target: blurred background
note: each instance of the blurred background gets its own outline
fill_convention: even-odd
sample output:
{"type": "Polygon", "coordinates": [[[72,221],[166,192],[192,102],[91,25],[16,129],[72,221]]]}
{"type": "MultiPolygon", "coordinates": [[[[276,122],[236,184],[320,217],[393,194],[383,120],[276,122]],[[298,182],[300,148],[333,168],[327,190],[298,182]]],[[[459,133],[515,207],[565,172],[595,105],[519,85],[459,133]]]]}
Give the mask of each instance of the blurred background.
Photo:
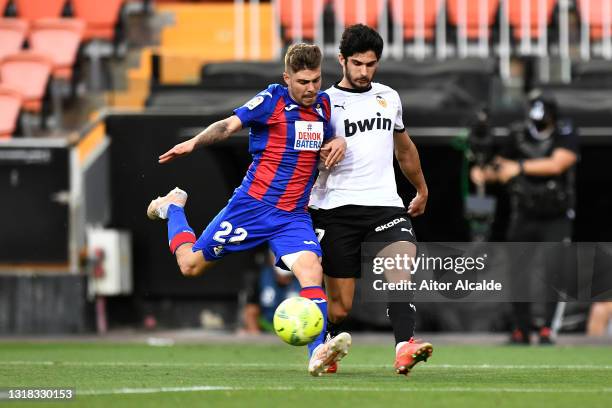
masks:
{"type": "MultiPolygon", "coordinates": [[[[612,242],[612,173],[605,167],[612,155],[612,0],[280,0],[274,1],[0,0],[0,322],[0,335],[108,332],[117,329],[167,329],[188,328],[256,332],[267,327],[257,323],[275,297],[267,288],[289,283],[270,272],[265,248],[225,258],[201,278],[182,278],[167,245],[165,228],[144,216],[149,201],[178,185],[190,193],[187,209],[191,226],[199,233],[226,202],[250,165],[247,132],[163,167],[157,164],[158,155],[230,113],[270,83],[282,82],[282,55],[289,44],[300,41],[314,42],[324,50],[323,90],[342,78],[337,58],[339,37],[345,26],[361,22],[376,28],[385,41],[385,51],[375,80],[395,88],[401,96],[406,127],[419,150],[430,193],[427,213],[413,221],[421,242],[464,242],[477,239],[504,241],[510,211],[506,191],[498,186],[487,192],[497,203],[482,215],[466,204],[476,191],[468,176],[473,155],[475,113],[487,109],[486,149],[498,149],[510,133],[510,125],[525,118],[529,92],[537,88],[558,102],[559,116],[571,119],[579,136],[580,158],[576,170],[576,201],[573,242],[612,242]]],[[[504,303],[419,304],[418,331],[505,332],[511,329],[510,308],[504,303]]],[[[352,330],[389,331],[384,304],[356,304],[349,323],[352,330]]],[[[591,304],[569,302],[563,312],[560,331],[585,333],[591,304]]],[[[407,204],[415,192],[397,170],[398,191],[407,204]]]]}

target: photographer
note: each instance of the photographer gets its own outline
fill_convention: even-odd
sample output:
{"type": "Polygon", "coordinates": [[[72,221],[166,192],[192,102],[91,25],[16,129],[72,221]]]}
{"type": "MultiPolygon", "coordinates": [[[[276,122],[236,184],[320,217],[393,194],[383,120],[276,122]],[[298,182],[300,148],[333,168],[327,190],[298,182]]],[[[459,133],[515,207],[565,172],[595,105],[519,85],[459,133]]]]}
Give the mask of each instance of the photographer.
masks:
{"type": "MultiPolygon", "coordinates": [[[[499,182],[506,186],[510,195],[511,213],[507,237],[508,242],[570,242],[574,215],[575,188],[574,183],[574,170],[578,157],[578,144],[576,132],[571,122],[559,119],[557,105],[555,101],[536,91],[529,94],[527,118],[524,122],[512,126],[510,135],[506,144],[498,156],[493,159],[491,164],[473,167],[470,174],[472,180],[478,187],[490,182],[499,182]]],[[[513,303],[513,312],[516,326],[511,337],[511,344],[529,344],[532,325],[530,303],[513,303]]],[[[546,306],[544,325],[539,328],[539,344],[552,344],[550,328],[557,303],[548,302],[546,306]]]]}

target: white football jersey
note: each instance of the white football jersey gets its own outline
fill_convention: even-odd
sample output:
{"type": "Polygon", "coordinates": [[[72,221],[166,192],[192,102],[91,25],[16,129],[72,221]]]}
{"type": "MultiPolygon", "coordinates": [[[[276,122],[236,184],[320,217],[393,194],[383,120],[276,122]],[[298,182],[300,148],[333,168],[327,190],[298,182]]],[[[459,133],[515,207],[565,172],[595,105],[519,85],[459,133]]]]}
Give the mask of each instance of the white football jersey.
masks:
{"type": "Polygon", "coordinates": [[[326,91],[331,101],[331,120],[336,136],[345,136],[347,144],[345,158],[332,169],[327,171],[321,163],[319,167],[320,173],[312,191],[309,205],[314,208],[329,209],[345,205],[380,206],[405,207],[397,192],[393,165],[394,147],[394,131],[404,130],[401,101],[397,92],[390,87],[377,83],[373,83],[368,91],[360,91],[333,86],[326,91]]]}

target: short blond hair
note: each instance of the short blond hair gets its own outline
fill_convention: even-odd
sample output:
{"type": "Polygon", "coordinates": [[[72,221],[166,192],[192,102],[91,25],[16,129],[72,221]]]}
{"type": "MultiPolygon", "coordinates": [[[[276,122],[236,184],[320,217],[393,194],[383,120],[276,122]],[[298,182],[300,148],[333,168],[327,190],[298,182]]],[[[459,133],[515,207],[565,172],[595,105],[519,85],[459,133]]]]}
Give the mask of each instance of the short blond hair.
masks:
{"type": "Polygon", "coordinates": [[[298,43],[290,46],[289,47],[285,55],[285,71],[288,73],[294,73],[305,69],[313,70],[320,67],[322,59],[322,54],[318,46],[304,43],[298,43]]]}

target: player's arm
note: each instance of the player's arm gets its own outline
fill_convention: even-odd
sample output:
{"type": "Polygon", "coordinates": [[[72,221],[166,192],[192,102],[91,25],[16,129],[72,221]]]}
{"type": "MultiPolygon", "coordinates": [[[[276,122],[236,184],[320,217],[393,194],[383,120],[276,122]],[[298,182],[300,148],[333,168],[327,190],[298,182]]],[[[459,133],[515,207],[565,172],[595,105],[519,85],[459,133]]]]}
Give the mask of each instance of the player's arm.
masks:
{"type": "Polygon", "coordinates": [[[200,147],[210,145],[225,140],[242,128],[242,121],[235,115],[214,123],[192,138],[176,145],[171,149],[165,153],[159,156],[159,163],[163,164],[171,161],[178,157],[189,154],[194,150],[200,147]]]}
{"type": "Polygon", "coordinates": [[[323,145],[320,150],[320,158],[324,163],[327,170],[334,166],[338,163],[343,160],[346,150],[347,146],[345,138],[341,136],[336,136],[326,141],[323,145]]]}
{"type": "Polygon", "coordinates": [[[405,130],[394,132],[394,143],[395,155],[401,170],[404,175],[416,189],[417,193],[408,206],[408,213],[412,216],[417,216],[424,213],[428,196],[428,188],[422,171],[418,152],[416,147],[405,130]]]}

